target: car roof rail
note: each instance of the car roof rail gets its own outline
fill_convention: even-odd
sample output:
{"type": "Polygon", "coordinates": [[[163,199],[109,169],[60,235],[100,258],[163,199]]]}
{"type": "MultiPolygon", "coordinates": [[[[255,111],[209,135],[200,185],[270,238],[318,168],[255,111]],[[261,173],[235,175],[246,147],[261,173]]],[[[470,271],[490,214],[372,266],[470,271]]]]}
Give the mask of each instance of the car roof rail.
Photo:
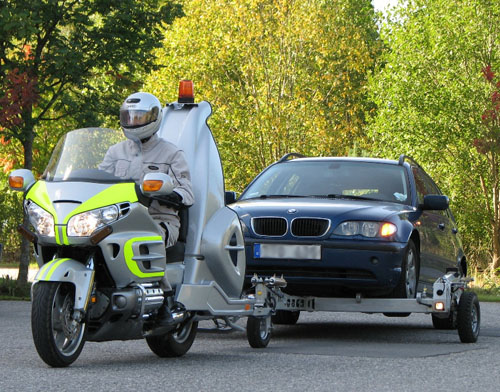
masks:
{"type": "Polygon", "coordinates": [[[401,154],[399,158],[398,165],[403,165],[405,161],[409,161],[413,164],[420,168],[422,167],[411,157],[404,154],[401,154]]]}
{"type": "Polygon", "coordinates": [[[279,159],[278,163],[280,163],[286,161],[290,158],[292,157],[299,158],[305,158],[306,156],[302,154],[293,152],[292,153],[288,153],[284,155],[281,159],[279,159]]]}

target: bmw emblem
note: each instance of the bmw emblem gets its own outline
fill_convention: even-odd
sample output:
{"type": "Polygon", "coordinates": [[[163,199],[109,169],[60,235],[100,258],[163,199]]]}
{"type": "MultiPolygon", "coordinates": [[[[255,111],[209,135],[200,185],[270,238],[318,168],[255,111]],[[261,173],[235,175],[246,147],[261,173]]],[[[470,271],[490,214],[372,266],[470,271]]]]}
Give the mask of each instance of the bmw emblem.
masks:
{"type": "Polygon", "coordinates": [[[287,212],[290,214],[294,214],[297,213],[297,209],[293,208],[291,210],[290,208],[287,212]]]}

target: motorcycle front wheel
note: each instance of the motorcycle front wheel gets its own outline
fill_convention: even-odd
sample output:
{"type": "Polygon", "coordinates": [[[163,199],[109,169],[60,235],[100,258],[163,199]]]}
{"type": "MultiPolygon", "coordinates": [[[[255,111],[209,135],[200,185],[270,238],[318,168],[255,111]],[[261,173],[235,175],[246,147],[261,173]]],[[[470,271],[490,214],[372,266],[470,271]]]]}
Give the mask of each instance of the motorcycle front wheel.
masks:
{"type": "Polygon", "coordinates": [[[73,320],[74,304],[74,286],[68,283],[54,282],[38,282],[33,287],[32,310],[31,315],[32,333],[35,346],[39,355],[44,362],[53,367],[66,367],[75,361],[82,351],[85,341],[85,323],[73,320]]]}
{"type": "Polygon", "coordinates": [[[197,333],[198,322],[188,320],[179,325],[175,330],[161,336],[155,336],[147,337],[146,340],[149,347],[154,353],[160,357],[179,357],[185,354],[191,348],[197,333]]]}

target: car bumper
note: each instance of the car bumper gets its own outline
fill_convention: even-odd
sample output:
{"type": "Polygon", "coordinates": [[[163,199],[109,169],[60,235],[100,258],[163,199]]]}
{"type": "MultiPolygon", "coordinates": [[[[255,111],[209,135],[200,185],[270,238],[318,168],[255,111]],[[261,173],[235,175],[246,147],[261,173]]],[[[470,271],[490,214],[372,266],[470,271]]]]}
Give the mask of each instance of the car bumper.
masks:
{"type": "MultiPolygon", "coordinates": [[[[332,240],[313,242],[307,242],[308,245],[321,245],[321,260],[311,260],[254,258],[254,244],[278,243],[247,238],[245,247],[247,260],[246,283],[255,274],[262,276],[283,275],[288,284],[284,291],[290,294],[299,295],[328,296],[350,296],[359,292],[371,296],[387,295],[396,287],[401,275],[401,265],[407,243],[371,241],[346,241],[332,240]]],[[[279,244],[287,244],[294,245],[306,243],[293,241],[279,241],[279,244]]]]}

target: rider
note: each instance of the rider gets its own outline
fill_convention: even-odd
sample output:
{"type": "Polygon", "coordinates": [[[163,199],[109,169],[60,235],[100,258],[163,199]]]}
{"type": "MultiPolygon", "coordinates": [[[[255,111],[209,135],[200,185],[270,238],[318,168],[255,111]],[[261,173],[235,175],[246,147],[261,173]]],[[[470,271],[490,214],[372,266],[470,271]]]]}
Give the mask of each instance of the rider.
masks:
{"type": "MultiPolygon", "coordinates": [[[[162,172],[169,175],[174,183],[173,193],[168,196],[170,203],[165,203],[153,200],[149,208],[149,213],[161,228],[166,247],[172,247],[176,242],[179,235],[180,221],[177,209],[172,205],[189,206],[193,204],[194,198],[189,170],[183,151],[178,149],[175,145],[159,137],[157,133],[162,121],[162,106],[159,100],[153,95],[142,91],[128,96],[120,108],[120,123],[124,134],[128,139],[109,148],[99,168],[113,174],[117,177],[131,179],[140,185],[146,173],[162,172]]],[[[167,298],[173,294],[172,288],[165,275],[161,282],[165,295],[164,305],[159,312],[160,324],[170,325],[173,321],[170,310],[167,304],[167,298]]]]}

